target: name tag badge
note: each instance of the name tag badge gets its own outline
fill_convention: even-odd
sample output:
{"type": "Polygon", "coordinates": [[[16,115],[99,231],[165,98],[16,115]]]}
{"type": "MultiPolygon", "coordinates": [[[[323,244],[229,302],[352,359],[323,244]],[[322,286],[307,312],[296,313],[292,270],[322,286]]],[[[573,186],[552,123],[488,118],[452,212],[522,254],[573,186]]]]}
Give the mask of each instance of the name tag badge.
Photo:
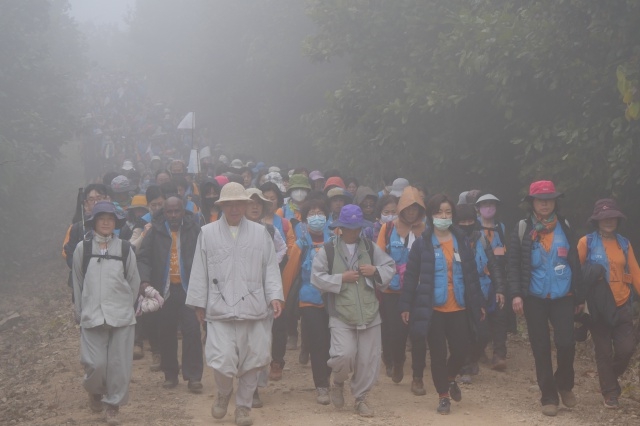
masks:
{"type": "Polygon", "coordinates": [[[568,249],[564,247],[558,247],[557,252],[558,257],[566,258],[568,254],[568,249]]]}
{"type": "Polygon", "coordinates": [[[460,256],[458,252],[454,252],[454,258],[456,262],[461,262],[461,260],[460,256]]]}
{"type": "Polygon", "coordinates": [[[497,256],[504,256],[505,254],[505,248],[503,247],[495,247],[493,251],[494,255],[497,256]]]}

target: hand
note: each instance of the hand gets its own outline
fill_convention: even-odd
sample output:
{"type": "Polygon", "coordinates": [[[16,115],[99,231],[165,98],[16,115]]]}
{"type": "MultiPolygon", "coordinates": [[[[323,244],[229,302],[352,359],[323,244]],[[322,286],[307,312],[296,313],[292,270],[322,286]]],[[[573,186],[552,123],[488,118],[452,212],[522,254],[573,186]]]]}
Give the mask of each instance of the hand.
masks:
{"type": "Polygon", "coordinates": [[[359,268],[360,275],[361,274],[366,277],[371,277],[376,273],[377,269],[375,266],[371,265],[361,265],[359,268]]]}
{"type": "Polygon", "coordinates": [[[147,223],[144,227],[144,232],[146,232],[150,229],[152,228],[152,223],[147,223]]]}
{"type": "Polygon", "coordinates": [[[486,317],[486,312],[484,308],[481,308],[481,314],[480,321],[484,321],[486,317]]]}
{"type": "Polygon", "coordinates": [[[139,295],[145,296],[145,292],[146,288],[150,286],[150,283],[146,282],[142,282],[140,285],[139,290],[139,295]]]}
{"type": "Polygon", "coordinates": [[[575,306],[574,316],[575,315],[579,314],[583,310],[585,305],[583,304],[582,304],[575,306]]]}
{"type": "Polygon", "coordinates": [[[360,276],[358,271],[345,271],[342,275],[342,283],[354,283],[358,281],[360,276]]]}
{"type": "Polygon", "coordinates": [[[521,297],[514,297],[512,301],[512,307],[515,314],[522,315],[523,313],[523,302],[521,297]]]}
{"type": "Polygon", "coordinates": [[[505,303],[505,297],[503,294],[497,293],[496,296],[496,302],[498,305],[499,309],[501,309],[504,307],[505,303]]]}
{"type": "Polygon", "coordinates": [[[410,313],[408,312],[402,312],[401,315],[402,320],[405,325],[408,325],[410,316],[410,313]]]}
{"type": "Polygon", "coordinates": [[[271,307],[273,308],[274,314],[274,319],[278,318],[282,313],[282,308],[281,301],[277,300],[272,300],[271,303],[271,307]]]}
{"type": "Polygon", "coordinates": [[[201,325],[204,323],[205,317],[205,313],[206,313],[205,309],[200,307],[196,307],[195,310],[196,317],[198,321],[201,325]]]}

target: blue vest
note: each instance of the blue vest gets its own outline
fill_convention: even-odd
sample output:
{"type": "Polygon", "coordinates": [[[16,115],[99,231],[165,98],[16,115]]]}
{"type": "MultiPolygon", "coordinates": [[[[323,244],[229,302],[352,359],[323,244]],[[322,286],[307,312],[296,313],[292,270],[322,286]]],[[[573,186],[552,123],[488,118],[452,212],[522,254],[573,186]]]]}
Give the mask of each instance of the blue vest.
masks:
{"type": "Polygon", "coordinates": [[[550,251],[546,252],[539,242],[535,241],[532,245],[531,256],[531,281],[529,289],[530,293],[536,297],[556,299],[566,296],[570,290],[572,273],[567,256],[570,249],[569,242],[559,223],[555,226],[553,242],[550,251]],[[559,249],[564,250],[566,255],[562,257],[558,255],[559,249]]]}
{"type": "MultiPolygon", "coordinates": [[[[587,249],[588,247],[587,262],[590,264],[601,264],[606,270],[606,279],[610,284],[610,267],[608,258],[606,254],[602,240],[597,231],[586,236],[587,240],[587,249]]],[[[624,252],[625,258],[625,273],[628,273],[628,256],[629,240],[616,233],[617,242],[624,252]]]]}
{"type": "MultiPolygon", "coordinates": [[[[434,306],[442,306],[447,302],[448,294],[448,271],[446,259],[441,246],[435,234],[432,234],[432,243],[434,248],[435,262],[434,297],[434,306]]],[[[453,263],[453,281],[454,293],[456,301],[460,307],[465,307],[464,292],[464,281],[462,268],[462,264],[454,258],[453,263]]],[[[452,235],[454,246],[454,253],[458,253],[458,243],[456,238],[452,235]]]]}
{"type": "Polygon", "coordinates": [[[309,234],[306,230],[306,225],[302,234],[303,234],[296,243],[304,253],[304,257],[301,261],[300,273],[301,275],[301,286],[299,292],[299,302],[308,303],[320,306],[324,304],[320,290],[311,284],[311,276],[312,264],[318,249],[326,242],[330,240],[330,235],[326,230],[324,234],[324,242],[320,244],[314,244],[309,234]]]}
{"type": "MultiPolygon", "coordinates": [[[[394,261],[396,265],[396,271],[398,267],[406,264],[408,260],[409,250],[405,245],[398,233],[395,225],[389,237],[389,241],[386,248],[387,252],[394,261]]],[[[401,278],[400,274],[398,271],[393,277],[388,288],[391,290],[398,291],[402,289],[401,278]]],[[[387,226],[391,226],[392,223],[388,223],[387,226]]]]}

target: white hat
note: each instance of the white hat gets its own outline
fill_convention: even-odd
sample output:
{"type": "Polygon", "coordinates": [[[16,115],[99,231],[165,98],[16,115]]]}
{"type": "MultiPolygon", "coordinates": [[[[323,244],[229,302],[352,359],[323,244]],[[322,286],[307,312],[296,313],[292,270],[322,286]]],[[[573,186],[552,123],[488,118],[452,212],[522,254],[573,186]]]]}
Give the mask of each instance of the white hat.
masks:
{"type": "Polygon", "coordinates": [[[122,169],[125,170],[133,170],[134,168],[132,161],[128,160],[126,160],[123,162],[122,169]]]}
{"type": "Polygon", "coordinates": [[[265,197],[264,197],[263,193],[260,189],[256,188],[249,188],[245,190],[246,193],[249,198],[252,198],[253,195],[257,195],[262,201],[267,203],[271,203],[271,200],[270,200],[265,197]]]}
{"type": "Polygon", "coordinates": [[[279,167],[275,166],[271,166],[270,168],[269,166],[268,172],[270,173],[274,172],[278,172],[278,173],[282,170],[279,167]]]}
{"type": "Polygon", "coordinates": [[[492,194],[486,194],[484,195],[483,195],[477,199],[476,204],[478,204],[484,201],[491,201],[500,202],[500,201],[497,197],[492,194]]]}
{"type": "Polygon", "coordinates": [[[235,159],[231,162],[230,167],[232,168],[241,169],[244,167],[244,163],[239,159],[235,159]]]}
{"type": "Polygon", "coordinates": [[[404,189],[408,186],[409,186],[409,182],[407,179],[403,178],[398,178],[393,181],[392,187],[391,185],[390,195],[397,197],[401,196],[404,189]]]}
{"type": "Polygon", "coordinates": [[[241,184],[234,182],[229,182],[222,187],[219,200],[216,201],[215,204],[220,204],[227,201],[249,201],[250,199],[245,189],[241,184]]]}

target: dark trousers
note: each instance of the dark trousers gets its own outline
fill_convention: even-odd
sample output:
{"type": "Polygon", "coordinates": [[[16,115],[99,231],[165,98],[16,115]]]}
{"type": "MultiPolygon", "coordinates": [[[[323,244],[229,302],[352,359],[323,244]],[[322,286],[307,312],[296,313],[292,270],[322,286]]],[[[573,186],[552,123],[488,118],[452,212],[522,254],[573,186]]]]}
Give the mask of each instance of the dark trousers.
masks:
{"type": "Polygon", "coordinates": [[[382,300],[380,306],[380,310],[382,318],[381,332],[383,353],[382,356],[384,364],[389,367],[396,365],[400,366],[404,364],[406,357],[405,348],[406,350],[406,342],[408,334],[408,327],[402,320],[398,306],[398,301],[401,294],[393,293],[382,293],[382,300]]]}
{"type": "Polygon", "coordinates": [[[330,357],[329,353],[330,343],[329,316],[324,308],[310,307],[300,307],[303,338],[307,343],[307,347],[309,351],[314,384],[316,388],[328,388],[331,369],[327,364],[330,357]]]}
{"type": "Polygon", "coordinates": [[[601,391],[604,397],[616,396],[620,396],[621,390],[617,378],[623,374],[626,369],[633,354],[636,344],[636,339],[634,334],[633,319],[633,306],[628,302],[617,308],[617,312],[619,321],[615,327],[610,327],[599,322],[594,324],[590,328],[595,348],[595,355],[601,391]]]}
{"type": "Polygon", "coordinates": [[[286,352],[287,336],[287,321],[286,314],[283,312],[278,318],[274,319],[272,326],[272,345],[271,350],[272,360],[278,363],[281,367],[285,365],[284,357],[286,352]]]}
{"type": "Polygon", "coordinates": [[[412,377],[422,379],[423,377],[425,367],[426,369],[427,338],[418,338],[411,336],[411,346],[412,368],[413,372],[412,377]]]}
{"type": "Polygon", "coordinates": [[[136,318],[135,335],[135,345],[142,347],[144,339],[148,339],[152,353],[155,354],[160,354],[160,348],[158,330],[158,323],[159,311],[146,313],[136,318]]]}
{"type": "Polygon", "coordinates": [[[506,360],[507,349],[506,345],[507,335],[507,313],[508,309],[504,307],[500,309],[496,307],[496,310],[487,314],[485,320],[477,323],[477,341],[473,343],[470,350],[469,361],[474,364],[481,358],[489,342],[493,343],[493,355],[506,360]]]}
{"type": "Polygon", "coordinates": [[[166,379],[177,379],[179,371],[177,355],[178,347],[177,332],[179,323],[182,334],[182,375],[184,380],[201,380],[203,372],[203,355],[200,331],[200,326],[193,309],[185,306],[186,295],[181,285],[171,284],[170,293],[159,313],[158,321],[161,356],[161,367],[166,379]]]}
{"type": "Polygon", "coordinates": [[[457,376],[467,357],[469,346],[470,334],[466,311],[442,312],[433,310],[427,339],[429,346],[431,365],[431,372],[434,385],[438,394],[448,393],[449,387],[449,382],[457,376]]]}
{"type": "Polygon", "coordinates": [[[575,343],[573,331],[574,323],[574,298],[570,296],[557,299],[545,299],[529,296],[524,299],[524,310],[530,342],[535,362],[537,381],[542,394],[541,399],[542,405],[552,404],[559,405],[558,390],[571,391],[574,385],[574,371],[575,343]],[[553,328],[557,357],[557,368],[554,375],[552,363],[549,322],[553,328]]]}

